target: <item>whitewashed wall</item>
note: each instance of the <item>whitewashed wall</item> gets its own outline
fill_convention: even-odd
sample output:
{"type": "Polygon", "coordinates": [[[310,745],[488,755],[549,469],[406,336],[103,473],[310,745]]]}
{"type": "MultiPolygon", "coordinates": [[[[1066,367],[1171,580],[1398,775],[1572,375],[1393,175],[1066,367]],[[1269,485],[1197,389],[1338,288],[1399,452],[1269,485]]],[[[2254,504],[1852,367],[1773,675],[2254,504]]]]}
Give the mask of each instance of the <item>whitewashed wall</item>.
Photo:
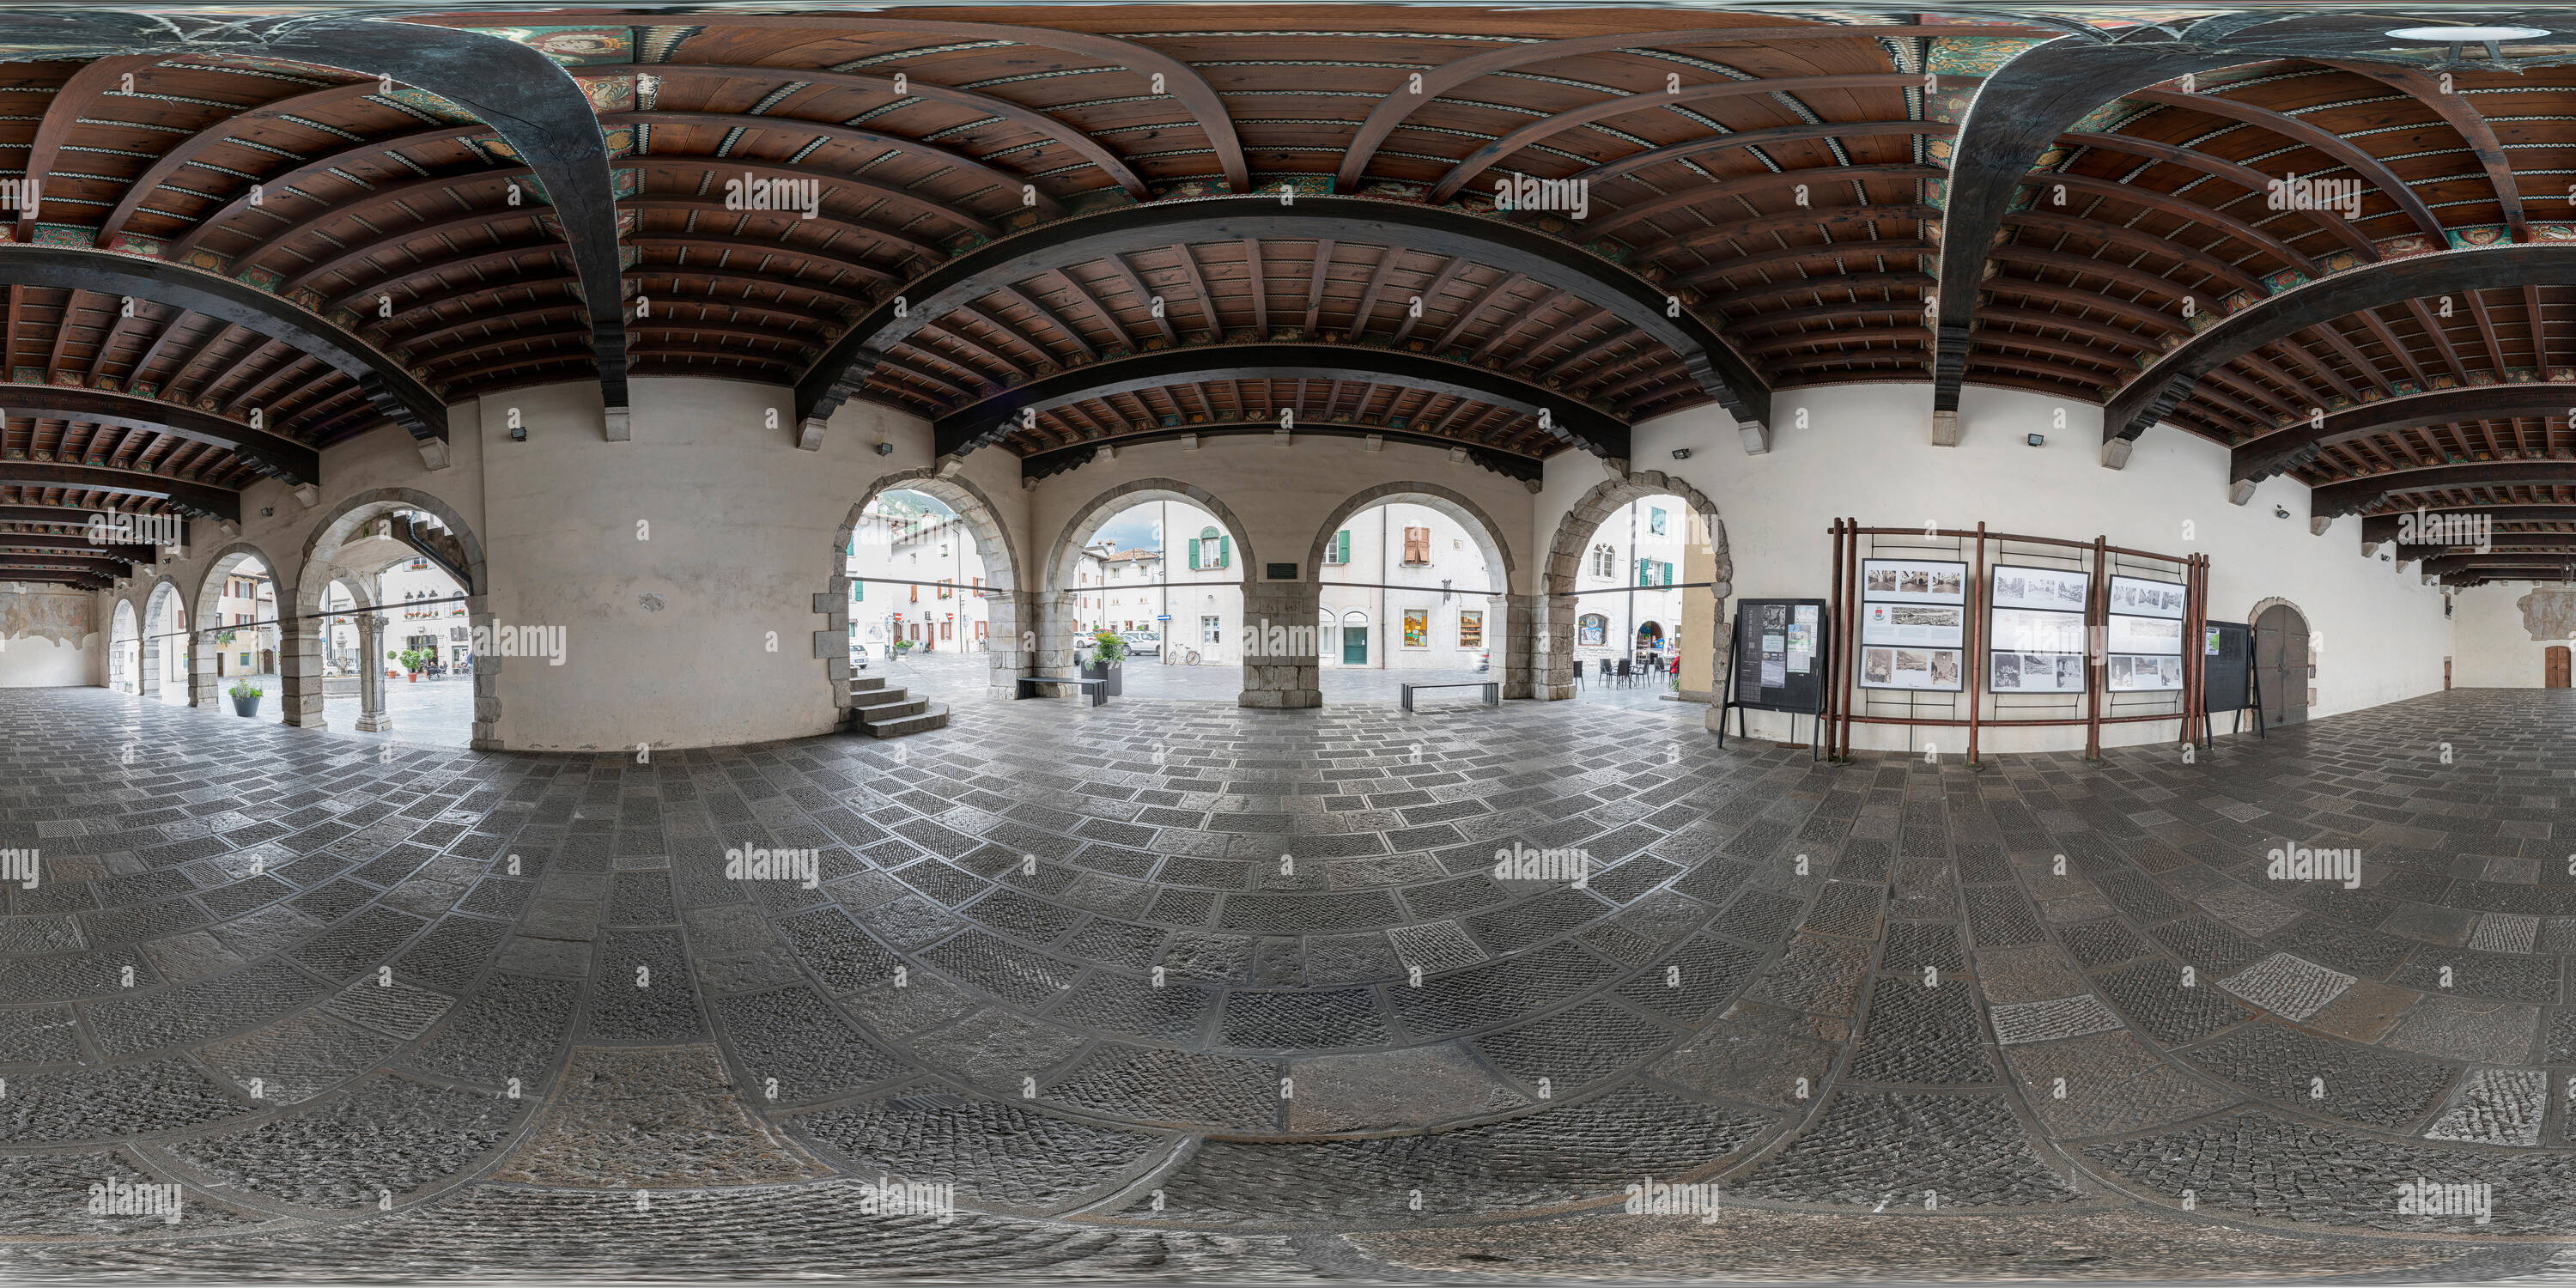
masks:
{"type": "MultiPolygon", "coordinates": [[[[2423,586],[2416,571],[2360,554],[2357,518],[2341,519],[2321,537],[2308,531],[2308,488],[2292,480],[2270,479],[2243,508],[2227,504],[2228,451],[2178,429],[2160,425],[2140,441],[2125,471],[2099,465],[2100,408],[2026,392],[1973,387],[1964,392],[1960,446],[1929,445],[1929,385],[1864,384],[1784,391],[1774,398],[1774,450],[1762,456],[1744,455],[1732,418],[1712,406],[1661,418],[1637,428],[1632,463],[1687,479],[1717,502],[1730,545],[1736,596],[1824,598],[1830,590],[1830,519],[1842,514],[1870,526],[1975,527],[2089,541],[2097,535],[2138,550],[2211,556],[2211,619],[2245,621],[2269,598],[2291,600],[2322,640],[2312,717],[2369,707],[2437,690],[2453,638],[2438,588],[2423,586]],[[2045,446],[2027,446],[2028,433],[2044,434],[2045,446]],[[1675,448],[1692,449],[1690,460],[1671,460],[1675,448]]],[[[1551,461],[1531,542],[1544,549],[1564,511],[1603,476],[1599,463],[1569,453],[1551,461]]],[[[1980,744],[1997,751],[2080,748],[2084,731],[2076,729],[1989,730],[1980,744]]],[[[2177,725],[2156,722],[2104,727],[2111,745],[2168,740],[2177,725]]],[[[1913,747],[1900,726],[1858,726],[1856,747],[1913,747]]],[[[1754,714],[1756,732],[1786,733],[1787,718],[1754,714]]]]}
{"type": "Polygon", "coordinates": [[[2564,646],[2575,644],[2563,631],[2555,639],[2533,640],[2521,601],[2534,593],[2576,601],[2576,593],[2557,583],[2537,583],[2516,581],[2462,589],[2456,595],[2455,620],[2458,645],[2453,684],[2462,688],[2539,688],[2545,684],[2545,651],[2553,644],[2564,646]]]}

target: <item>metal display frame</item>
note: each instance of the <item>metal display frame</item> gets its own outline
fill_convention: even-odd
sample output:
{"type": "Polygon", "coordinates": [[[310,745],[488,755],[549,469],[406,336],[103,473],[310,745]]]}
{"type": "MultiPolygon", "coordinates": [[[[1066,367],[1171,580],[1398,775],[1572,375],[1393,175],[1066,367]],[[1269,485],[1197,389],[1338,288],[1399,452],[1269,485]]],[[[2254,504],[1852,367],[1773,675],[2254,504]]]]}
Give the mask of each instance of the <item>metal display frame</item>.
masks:
{"type": "MultiPolygon", "coordinates": [[[[2143,576],[2134,568],[2155,568],[2185,587],[2183,638],[2196,641],[2206,624],[2208,556],[2171,554],[2113,546],[2102,535],[2086,541],[1993,531],[1982,521],[1973,528],[1864,527],[1854,518],[1837,518],[1830,523],[1832,572],[1828,597],[1832,664],[1826,676],[1826,753],[1834,761],[1851,760],[1852,727],[1859,724],[1965,728],[1967,763],[1978,764],[1980,732],[1988,727],[2085,727],[2087,759],[2100,759],[2102,725],[2154,721],[2175,721],[2178,741],[2191,736],[2202,700],[2201,650],[2184,648],[2182,689],[2144,691],[2175,702],[2175,710],[2133,714],[2105,713],[2105,655],[2110,576],[2143,576]],[[1863,689],[1856,683],[1861,663],[1858,644],[1863,560],[1892,557],[1971,562],[1962,691],[1863,689]],[[2015,554],[2068,560],[2088,577],[2086,679],[2083,694],[1997,694],[1988,687],[1987,622],[1992,600],[1988,547],[2023,547],[2015,554]],[[2081,715],[2035,719],[1984,714],[1984,703],[1998,697],[2081,698],[2081,715]],[[1908,697],[1905,715],[1880,714],[1865,708],[1892,704],[1890,693],[1908,697]],[[1951,715],[1920,715],[1926,698],[1948,700],[1951,715]]],[[[2124,691],[2111,697],[2132,697],[2143,691],[2124,691]]]]}

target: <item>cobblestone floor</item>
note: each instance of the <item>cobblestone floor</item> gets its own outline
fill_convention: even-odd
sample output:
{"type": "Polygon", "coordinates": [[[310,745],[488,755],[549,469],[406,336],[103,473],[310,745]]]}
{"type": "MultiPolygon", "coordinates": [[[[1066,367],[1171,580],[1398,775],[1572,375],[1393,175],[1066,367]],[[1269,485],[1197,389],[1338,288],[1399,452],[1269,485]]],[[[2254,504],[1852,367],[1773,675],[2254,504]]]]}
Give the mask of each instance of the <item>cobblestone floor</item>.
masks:
{"type": "MultiPolygon", "coordinates": [[[[1121,699],[1167,699],[1235,704],[1244,683],[1240,664],[1165,665],[1155,657],[1134,658],[1123,665],[1121,699]]],[[[911,654],[899,660],[874,659],[859,675],[885,677],[890,684],[946,701],[960,697],[980,701],[989,683],[988,659],[979,653],[936,652],[911,654]]],[[[1415,670],[1326,666],[1318,669],[1319,687],[1328,705],[1367,703],[1398,704],[1401,683],[1484,682],[1498,677],[1469,667],[1415,670]]],[[[1671,700],[1672,686],[1640,678],[1626,685],[1595,681],[1579,687],[1575,701],[1663,711],[1696,720],[1704,718],[1707,705],[1671,700]]],[[[1419,708],[1472,705],[1480,699],[1474,691],[1459,689],[1420,694],[1419,708]]]]}
{"type": "Polygon", "coordinates": [[[37,881],[0,884],[0,1277],[404,1279],[676,1276],[1216,1280],[2566,1280],[2576,1239],[2575,694],[2464,690],[2222,744],[2190,765],[2160,748],[1930,766],[1913,757],[1828,766],[1761,742],[1718,750],[1687,704],[1517,703],[1400,715],[1375,704],[1276,714],[1192,701],[958,703],[950,728],[886,744],[840,737],[632,759],[474,753],[215,718],[87,690],[0,691],[0,858],[37,853],[37,881]],[[2273,878],[2272,850],[2359,849],[2359,885],[2273,878]],[[811,854],[814,879],[727,868],[746,849],[811,854]],[[1674,1211],[1627,1213],[1629,1186],[1673,1185],[1674,1211]],[[177,1185],[178,1212],[121,1201],[131,1185],[177,1185]]]}

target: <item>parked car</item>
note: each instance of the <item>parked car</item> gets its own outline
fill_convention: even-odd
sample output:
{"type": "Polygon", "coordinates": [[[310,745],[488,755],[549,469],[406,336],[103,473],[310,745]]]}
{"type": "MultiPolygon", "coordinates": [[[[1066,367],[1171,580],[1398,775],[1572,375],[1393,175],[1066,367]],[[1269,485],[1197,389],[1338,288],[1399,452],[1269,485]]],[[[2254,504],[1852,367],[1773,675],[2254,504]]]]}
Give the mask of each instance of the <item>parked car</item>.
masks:
{"type": "Polygon", "coordinates": [[[1125,642],[1131,655],[1140,656],[1159,656],[1162,650],[1161,642],[1158,634],[1154,632],[1136,631],[1134,632],[1122,632],[1119,637],[1125,642]]]}
{"type": "Polygon", "coordinates": [[[868,666],[870,659],[870,652],[866,645],[853,641],[850,645],[850,661],[854,669],[864,669],[868,666]]]}

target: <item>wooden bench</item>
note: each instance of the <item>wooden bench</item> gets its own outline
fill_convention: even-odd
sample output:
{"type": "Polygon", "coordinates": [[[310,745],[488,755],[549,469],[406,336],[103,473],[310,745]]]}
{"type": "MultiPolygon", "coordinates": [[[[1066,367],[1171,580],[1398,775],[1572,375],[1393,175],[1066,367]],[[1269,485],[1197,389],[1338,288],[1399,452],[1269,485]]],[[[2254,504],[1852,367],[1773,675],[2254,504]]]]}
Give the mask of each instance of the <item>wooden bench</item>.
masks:
{"type": "Polygon", "coordinates": [[[1046,685],[1074,686],[1082,689],[1088,696],[1092,707],[1106,705],[1106,680],[1075,677],[1057,677],[1027,676],[1017,678],[1015,697],[1022,698],[1045,696],[1034,692],[1035,686],[1046,685]]]}
{"type": "Polygon", "coordinates": [[[1482,699],[1485,705],[1499,706],[1499,682],[1483,681],[1462,682],[1428,683],[1404,683],[1400,685],[1402,710],[1408,713],[1414,712],[1414,695],[1417,690],[1463,687],[1482,689],[1482,699]]]}

